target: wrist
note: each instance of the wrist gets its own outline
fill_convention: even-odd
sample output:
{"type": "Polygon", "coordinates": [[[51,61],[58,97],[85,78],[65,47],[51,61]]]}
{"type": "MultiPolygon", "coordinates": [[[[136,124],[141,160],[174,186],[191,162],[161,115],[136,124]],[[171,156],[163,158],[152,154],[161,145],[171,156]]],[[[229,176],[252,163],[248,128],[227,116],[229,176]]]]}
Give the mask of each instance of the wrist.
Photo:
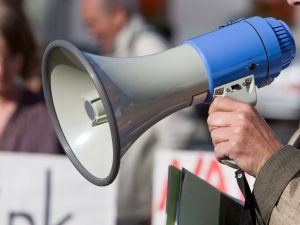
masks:
{"type": "Polygon", "coordinates": [[[257,167],[256,172],[254,175],[256,177],[257,177],[262,169],[272,158],[276,156],[277,153],[281,151],[284,147],[284,145],[278,141],[275,142],[272,147],[268,148],[264,157],[260,162],[257,167]]]}

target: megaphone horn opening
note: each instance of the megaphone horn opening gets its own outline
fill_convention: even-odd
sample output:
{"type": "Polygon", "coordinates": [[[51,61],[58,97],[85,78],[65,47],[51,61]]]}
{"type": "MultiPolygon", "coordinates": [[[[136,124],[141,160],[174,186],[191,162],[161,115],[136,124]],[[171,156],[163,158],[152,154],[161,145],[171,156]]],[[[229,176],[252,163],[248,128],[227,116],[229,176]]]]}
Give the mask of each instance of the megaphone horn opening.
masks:
{"type": "Polygon", "coordinates": [[[110,184],[115,178],[118,172],[120,164],[119,137],[117,126],[112,108],[107,94],[91,63],[84,53],[68,42],[60,40],[51,43],[47,48],[43,57],[42,78],[44,93],[47,106],[58,137],[66,153],[74,165],[85,178],[94,184],[102,186],[110,184]],[[99,97],[95,105],[93,100],[89,101],[91,91],[99,97]],[[94,118],[90,115],[94,113],[94,118]]]}

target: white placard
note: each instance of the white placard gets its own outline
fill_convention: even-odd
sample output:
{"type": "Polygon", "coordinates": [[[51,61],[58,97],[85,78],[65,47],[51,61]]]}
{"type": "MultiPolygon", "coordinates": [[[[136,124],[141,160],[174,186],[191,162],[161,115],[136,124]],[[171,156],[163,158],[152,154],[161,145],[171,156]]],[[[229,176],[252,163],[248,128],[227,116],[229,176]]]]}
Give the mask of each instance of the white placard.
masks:
{"type": "Polygon", "coordinates": [[[99,187],[92,184],[85,180],[74,167],[66,156],[39,154],[0,153],[0,225],[82,225],[86,224],[91,225],[115,225],[116,221],[116,199],[117,181],[106,187],[99,187]]]}
{"type": "MultiPolygon", "coordinates": [[[[235,178],[235,170],[227,166],[221,164],[217,162],[212,151],[184,151],[166,150],[156,151],[154,159],[153,184],[152,213],[152,225],[165,225],[166,219],[167,186],[168,174],[168,167],[171,165],[181,168],[183,167],[207,181],[221,191],[234,197],[243,200],[242,192],[241,194],[235,178]]],[[[247,176],[248,181],[251,188],[253,187],[254,181],[254,177],[247,176]]]]}

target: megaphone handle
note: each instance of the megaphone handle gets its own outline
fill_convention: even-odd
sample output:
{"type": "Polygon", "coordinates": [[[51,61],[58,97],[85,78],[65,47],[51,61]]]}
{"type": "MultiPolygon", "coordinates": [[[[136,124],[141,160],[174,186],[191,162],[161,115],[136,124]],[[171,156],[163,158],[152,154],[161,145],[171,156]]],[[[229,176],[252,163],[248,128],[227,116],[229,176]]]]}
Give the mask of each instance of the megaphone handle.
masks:
{"type": "Polygon", "coordinates": [[[236,164],[234,160],[227,158],[225,158],[221,160],[221,163],[230,167],[234,169],[239,169],[238,165],[236,164]]]}
{"type": "MultiPolygon", "coordinates": [[[[249,104],[255,105],[257,100],[257,97],[255,84],[254,75],[250,75],[250,76],[245,77],[226,84],[215,88],[214,91],[214,97],[217,96],[224,96],[241,101],[242,101],[249,104]]],[[[234,160],[227,158],[225,158],[220,161],[224,164],[235,169],[240,169],[237,165],[234,161],[234,160]]]]}

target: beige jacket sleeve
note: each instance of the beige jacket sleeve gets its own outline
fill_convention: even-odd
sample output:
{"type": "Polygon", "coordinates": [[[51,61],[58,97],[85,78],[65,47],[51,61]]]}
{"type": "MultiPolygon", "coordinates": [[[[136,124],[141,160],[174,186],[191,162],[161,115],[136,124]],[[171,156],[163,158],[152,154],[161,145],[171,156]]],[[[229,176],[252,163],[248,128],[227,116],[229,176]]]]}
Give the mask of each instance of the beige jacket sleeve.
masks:
{"type": "Polygon", "coordinates": [[[259,173],[255,182],[253,191],[256,203],[257,224],[268,224],[272,225],[287,224],[291,225],[296,224],[300,224],[300,157],[300,151],[291,146],[286,146],[271,157],[263,167],[259,173]]]}
{"type": "Polygon", "coordinates": [[[300,224],[300,173],[299,171],[296,175],[290,182],[284,190],[279,200],[276,204],[272,211],[269,224],[272,225],[287,225],[285,224],[293,225],[300,224]]]}

